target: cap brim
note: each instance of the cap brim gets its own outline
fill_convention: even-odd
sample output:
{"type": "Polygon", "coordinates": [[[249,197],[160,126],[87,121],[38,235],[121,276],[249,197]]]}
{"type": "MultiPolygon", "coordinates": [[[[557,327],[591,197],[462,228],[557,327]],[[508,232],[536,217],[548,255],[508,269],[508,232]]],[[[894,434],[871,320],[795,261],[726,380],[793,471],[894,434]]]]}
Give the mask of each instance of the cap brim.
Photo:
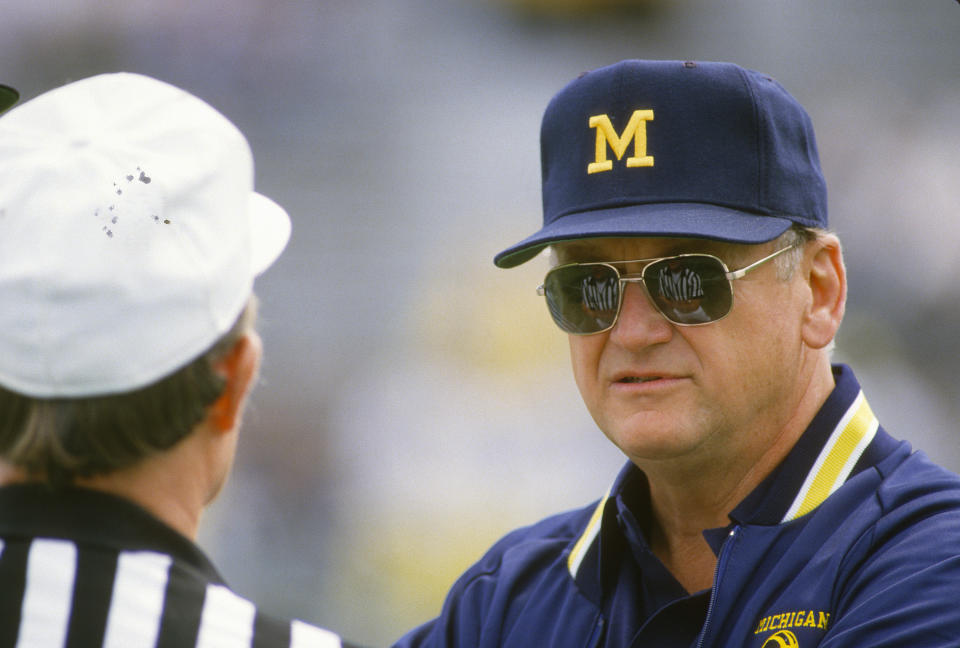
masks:
{"type": "Polygon", "coordinates": [[[793,222],[789,219],[768,215],[754,214],[720,206],[700,203],[660,203],[621,207],[568,214],[557,219],[529,237],[499,253],[493,261],[498,267],[509,268],[522,264],[537,255],[543,248],[558,242],[590,238],[617,237],[659,237],[702,238],[748,244],[755,244],[772,240],[788,229],[793,222]]]}
{"type": "Polygon", "coordinates": [[[255,275],[260,275],[274,263],[287,245],[291,231],[291,223],[287,212],[275,202],[263,195],[253,192],[250,197],[248,211],[250,223],[251,251],[251,257],[252,269],[255,275]]]}
{"type": "Polygon", "coordinates": [[[6,85],[0,84],[0,113],[3,113],[17,103],[20,97],[19,92],[15,89],[6,85]]]}

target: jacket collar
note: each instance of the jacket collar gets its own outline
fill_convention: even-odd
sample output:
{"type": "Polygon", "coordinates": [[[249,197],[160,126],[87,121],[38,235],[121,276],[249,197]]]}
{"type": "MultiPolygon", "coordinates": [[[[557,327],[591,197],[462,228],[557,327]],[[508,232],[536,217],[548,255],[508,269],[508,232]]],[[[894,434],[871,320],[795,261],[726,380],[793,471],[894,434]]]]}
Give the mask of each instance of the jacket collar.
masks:
{"type": "Polygon", "coordinates": [[[877,463],[900,445],[882,430],[850,368],[844,365],[835,365],[834,369],[835,387],[800,439],[781,464],[730,513],[731,520],[739,524],[773,525],[792,521],[815,509],[850,478],[877,463]]]}
{"type": "Polygon", "coordinates": [[[67,539],[109,548],[118,551],[152,551],[167,554],[201,572],[208,581],[224,585],[222,578],[205,554],[191,541],[132,502],[122,498],[89,489],[71,488],[55,491],[43,484],[21,484],[0,487],[0,537],[15,537],[26,538],[39,537],[67,539]]]}
{"type": "MultiPolygon", "coordinates": [[[[883,431],[869,406],[851,369],[844,365],[834,365],[835,388],[787,457],[729,515],[732,522],[741,525],[775,525],[791,521],[813,510],[851,477],[876,464],[900,445],[883,431]]],[[[628,462],[621,471],[608,492],[598,504],[588,524],[571,546],[567,562],[568,572],[588,594],[600,591],[600,549],[607,534],[621,534],[629,545],[645,541],[641,529],[621,529],[623,508],[629,509],[636,520],[648,519],[649,503],[646,478],[635,465],[628,462]]],[[[705,530],[705,537],[717,553],[728,532],[728,528],[705,530]]]]}

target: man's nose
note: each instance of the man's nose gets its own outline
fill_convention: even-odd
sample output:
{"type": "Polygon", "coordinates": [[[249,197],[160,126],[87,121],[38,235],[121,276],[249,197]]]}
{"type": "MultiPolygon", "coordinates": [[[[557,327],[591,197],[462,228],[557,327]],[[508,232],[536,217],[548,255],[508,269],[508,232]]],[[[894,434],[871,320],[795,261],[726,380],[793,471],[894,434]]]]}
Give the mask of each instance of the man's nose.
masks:
{"type": "Polygon", "coordinates": [[[611,338],[626,347],[637,348],[667,342],[673,335],[673,326],[654,306],[642,285],[636,282],[624,282],[621,309],[617,320],[610,334],[611,338]]]}

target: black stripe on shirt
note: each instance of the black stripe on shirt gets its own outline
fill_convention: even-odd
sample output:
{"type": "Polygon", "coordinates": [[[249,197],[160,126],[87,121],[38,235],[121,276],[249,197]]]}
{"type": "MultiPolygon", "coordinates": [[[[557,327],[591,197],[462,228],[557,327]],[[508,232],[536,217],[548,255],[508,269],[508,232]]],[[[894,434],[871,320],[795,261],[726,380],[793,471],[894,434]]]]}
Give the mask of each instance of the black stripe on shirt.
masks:
{"type": "Polygon", "coordinates": [[[21,611],[26,582],[27,561],[29,550],[29,542],[17,541],[6,539],[0,558],[0,585],[3,589],[3,594],[0,598],[0,646],[14,646],[18,637],[21,615],[21,611]]]}
{"type": "Polygon", "coordinates": [[[275,648],[279,646],[289,646],[291,638],[291,625],[289,621],[284,622],[263,613],[258,610],[254,622],[254,629],[253,648],[275,648]]]}
{"type": "Polygon", "coordinates": [[[100,646],[103,642],[117,565],[117,555],[111,552],[91,551],[78,547],[78,553],[71,613],[66,648],[87,648],[91,646],[100,646]]]}
{"type": "Polygon", "coordinates": [[[156,648],[182,648],[186,646],[195,646],[198,638],[202,612],[206,590],[206,584],[189,577],[177,564],[171,565],[165,596],[165,603],[156,645],[156,648]]]}

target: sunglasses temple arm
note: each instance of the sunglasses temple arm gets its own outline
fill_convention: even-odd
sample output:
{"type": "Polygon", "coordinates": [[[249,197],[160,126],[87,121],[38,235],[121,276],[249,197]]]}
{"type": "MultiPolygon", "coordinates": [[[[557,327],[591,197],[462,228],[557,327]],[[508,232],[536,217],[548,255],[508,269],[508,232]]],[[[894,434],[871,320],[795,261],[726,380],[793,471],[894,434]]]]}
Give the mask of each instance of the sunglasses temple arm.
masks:
{"type": "Polygon", "coordinates": [[[754,269],[784,253],[798,247],[795,245],[791,245],[780,249],[765,257],[760,259],[745,267],[737,270],[727,272],[726,277],[730,280],[740,279],[754,269]]]}

